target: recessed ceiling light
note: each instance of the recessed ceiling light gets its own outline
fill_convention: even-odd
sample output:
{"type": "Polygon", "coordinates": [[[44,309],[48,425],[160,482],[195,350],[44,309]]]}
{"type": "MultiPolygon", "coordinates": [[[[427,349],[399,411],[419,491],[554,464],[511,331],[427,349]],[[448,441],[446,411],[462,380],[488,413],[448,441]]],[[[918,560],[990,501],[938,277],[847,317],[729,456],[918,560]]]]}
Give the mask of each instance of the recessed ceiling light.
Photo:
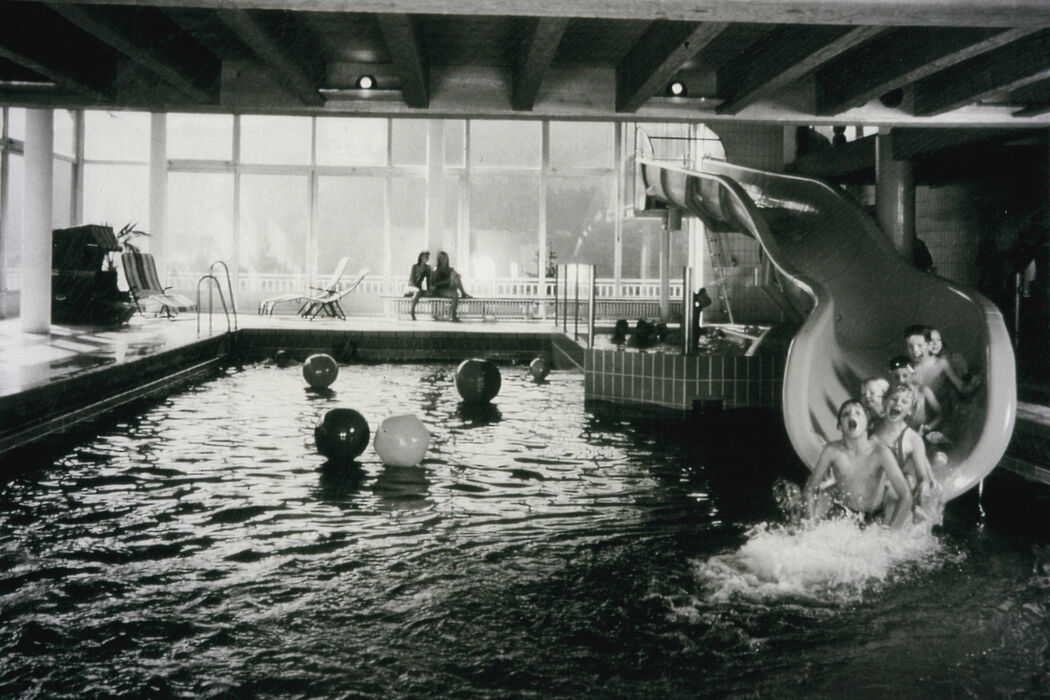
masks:
{"type": "Polygon", "coordinates": [[[375,87],[375,79],[373,76],[365,74],[358,77],[356,85],[359,89],[363,89],[367,90],[375,87]]]}

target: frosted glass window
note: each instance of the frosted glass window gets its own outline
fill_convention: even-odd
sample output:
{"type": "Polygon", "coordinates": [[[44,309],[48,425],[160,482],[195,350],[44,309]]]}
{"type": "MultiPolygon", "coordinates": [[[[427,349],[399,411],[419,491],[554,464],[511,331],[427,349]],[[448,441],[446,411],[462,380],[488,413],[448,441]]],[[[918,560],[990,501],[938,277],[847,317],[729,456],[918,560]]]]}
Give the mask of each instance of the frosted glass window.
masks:
{"type": "Polygon", "coordinates": [[[345,118],[326,117],[317,119],[317,164],[329,166],[383,166],[387,164],[387,120],[378,118],[345,118]]]}
{"type": "Polygon", "coordinates": [[[167,158],[172,159],[194,159],[228,161],[233,158],[233,115],[193,114],[180,114],[174,113],[167,115],[167,158]]]}
{"type": "Polygon", "coordinates": [[[10,178],[8,183],[10,196],[8,200],[8,208],[2,212],[6,223],[5,235],[1,241],[4,251],[5,277],[7,290],[21,290],[21,247],[23,212],[24,161],[22,156],[10,152],[8,173],[10,178]]]}
{"type": "Polygon", "coordinates": [[[256,116],[249,115],[241,117],[241,162],[248,164],[310,165],[311,133],[311,122],[309,117],[283,116],[256,116]]]}
{"type": "Polygon", "coordinates": [[[478,279],[514,276],[536,276],[538,267],[538,244],[540,179],[538,175],[494,174],[471,179],[470,222],[470,276],[478,279]]]}
{"type": "Polygon", "coordinates": [[[343,256],[351,256],[353,271],[367,266],[374,274],[383,274],[386,269],[384,261],[385,218],[386,201],[384,177],[320,177],[318,184],[317,255],[317,274],[324,276],[330,275],[336,261],[343,256]]]}
{"type": "Polygon", "coordinates": [[[24,140],[25,136],[25,122],[26,110],[23,108],[13,107],[8,109],[8,136],[13,139],[20,140],[24,140]]]}
{"type": "Polygon", "coordinates": [[[233,207],[234,199],[234,179],[231,173],[193,173],[175,172],[168,175],[168,198],[165,249],[166,280],[171,274],[179,273],[190,276],[206,274],[213,262],[220,259],[232,265],[234,250],[233,207]]]}
{"type": "Polygon", "coordinates": [[[149,162],[150,154],[150,117],[149,113],[133,112],[88,111],[84,113],[85,129],[85,158],[89,160],[99,160],[149,162]]]}
{"type": "Polygon", "coordinates": [[[465,161],[466,120],[444,120],[444,165],[450,167],[464,167],[465,161]]]}
{"type": "Polygon", "coordinates": [[[414,178],[393,178],[391,185],[391,199],[396,205],[391,208],[391,258],[392,272],[395,277],[402,274],[407,278],[409,269],[416,259],[419,252],[427,247],[426,232],[426,179],[414,178]]]}
{"type": "Polygon", "coordinates": [[[75,158],[76,154],[75,143],[75,123],[73,113],[67,110],[58,109],[53,112],[53,150],[54,154],[75,158]]]}
{"type": "Polygon", "coordinates": [[[549,182],[547,205],[547,228],[548,248],[554,255],[553,264],[579,263],[594,264],[598,277],[611,277],[613,273],[615,242],[614,218],[615,212],[612,202],[612,177],[574,177],[570,178],[552,178],[549,182]]]}
{"type": "Polygon", "coordinates": [[[135,224],[141,229],[149,224],[149,198],[148,167],[143,165],[131,165],[87,164],[84,169],[84,223],[91,224],[109,225],[116,231],[127,224],[135,224]]]}
{"type": "Polygon", "coordinates": [[[458,239],[459,220],[460,178],[446,177],[444,181],[444,234],[446,238],[458,239]]]}
{"type": "Polygon", "coordinates": [[[54,159],[53,166],[52,228],[65,228],[73,225],[72,214],[72,189],[74,164],[64,160],[54,159]]]}
{"type": "Polygon", "coordinates": [[[309,223],[309,181],[307,176],[285,175],[246,175],[240,179],[240,227],[238,264],[241,271],[261,275],[290,274],[300,275],[306,271],[306,245],[309,223]]]}
{"type": "Polygon", "coordinates": [[[428,127],[428,121],[421,119],[395,119],[392,123],[391,145],[393,165],[426,165],[427,161],[428,127]]]}
{"type": "Polygon", "coordinates": [[[540,121],[517,121],[505,120],[499,121],[473,120],[470,129],[470,157],[472,166],[527,168],[539,168],[542,161],[541,145],[542,127],[540,121]]]}
{"type": "MultiPolygon", "coordinates": [[[[621,279],[659,280],[659,256],[662,225],[660,218],[624,218],[622,226],[622,262],[621,279]]],[[[671,246],[669,278],[673,280],[681,278],[682,268],[689,264],[688,253],[688,236],[687,227],[683,225],[683,231],[672,231],[670,236],[671,246]]]]}
{"type": "Polygon", "coordinates": [[[550,149],[550,165],[555,168],[592,168],[613,166],[615,124],[609,123],[569,122],[551,122],[549,127],[550,149]]]}

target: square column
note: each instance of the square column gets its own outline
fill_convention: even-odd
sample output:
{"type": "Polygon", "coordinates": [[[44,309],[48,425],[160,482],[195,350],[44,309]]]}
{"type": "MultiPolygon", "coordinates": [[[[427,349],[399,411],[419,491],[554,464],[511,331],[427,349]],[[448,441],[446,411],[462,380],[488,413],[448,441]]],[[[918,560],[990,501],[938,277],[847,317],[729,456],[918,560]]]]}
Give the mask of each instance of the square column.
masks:
{"type": "Polygon", "coordinates": [[[22,283],[20,309],[22,331],[30,333],[46,333],[50,332],[51,310],[52,230],[53,116],[52,110],[28,109],[26,113],[25,136],[25,163],[22,240],[22,283]]]}
{"type": "Polygon", "coordinates": [[[915,229],[915,187],[913,165],[909,160],[895,160],[893,156],[893,130],[885,133],[881,131],[876,138],[876,212],[879,225],[893,243],[895,247],[907,261],[912,262],[916,236],[915,229]]]}

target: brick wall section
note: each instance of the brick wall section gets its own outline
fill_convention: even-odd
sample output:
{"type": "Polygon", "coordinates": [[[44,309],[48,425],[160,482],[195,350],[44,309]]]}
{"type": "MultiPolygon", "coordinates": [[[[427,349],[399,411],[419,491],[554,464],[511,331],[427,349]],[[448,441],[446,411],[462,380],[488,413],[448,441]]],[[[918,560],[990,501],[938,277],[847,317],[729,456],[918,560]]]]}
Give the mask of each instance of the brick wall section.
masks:
{"type": "Polygon", "coordinates": [[[687,411],[692,410],[694,400],[721,400],[724,407],[729,409],[748,408],[779,409],[785,357],[772,354],[762,354],[751,357],[740,355],[683,355],[659,352],[630,352],[622,350],[591,349],[585,351],[585,399],[637,405],[652,405],[687,411]]]}

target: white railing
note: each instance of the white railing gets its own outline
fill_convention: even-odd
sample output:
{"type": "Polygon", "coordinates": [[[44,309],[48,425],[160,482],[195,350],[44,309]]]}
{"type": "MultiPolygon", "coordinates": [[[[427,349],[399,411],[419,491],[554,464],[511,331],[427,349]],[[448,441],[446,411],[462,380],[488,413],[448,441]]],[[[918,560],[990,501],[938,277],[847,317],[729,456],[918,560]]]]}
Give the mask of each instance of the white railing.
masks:
{"type": "MultiPolygon", "coordinates": [[[[552,276],[543,281],[529,277],[499,277],[480,279],[465,279],[466,291],[475,296],[493,298],[505,298],[554,297],[556,282],[552,276]]],[[[306,274],[268,273],[242,273],[237,276],[237,290],[243,292],[256,292],[273,295],[288,292],[300,292],[310,288],[311,281],[306,274]]],[[[597,298],[655,300],[660,298],[660,280],[654,279],[630,278],[617,281],[611,278],[597,278],[596,283],[597,298]]],[[[360,291],[366,294],[385,295],[402,294],[406,287],[406,281],[402,276],[393,277],[371,274],[361,283],[360,291]]],[[[177,289],[194,289],[200,273],[167,271],[161,281],[177,289]]],[[[682,280],[673,278],[670,282],[670,299],[680,299],[682,295],[682,280]]],[[[346,275],[343,282],[349,283],[353,275],[346,275]]],[[[316,285],[323,275],[312,280],[316,285]]],[[[14,276],[9,272],[8,280],[14,280],[14,276]]]]}

